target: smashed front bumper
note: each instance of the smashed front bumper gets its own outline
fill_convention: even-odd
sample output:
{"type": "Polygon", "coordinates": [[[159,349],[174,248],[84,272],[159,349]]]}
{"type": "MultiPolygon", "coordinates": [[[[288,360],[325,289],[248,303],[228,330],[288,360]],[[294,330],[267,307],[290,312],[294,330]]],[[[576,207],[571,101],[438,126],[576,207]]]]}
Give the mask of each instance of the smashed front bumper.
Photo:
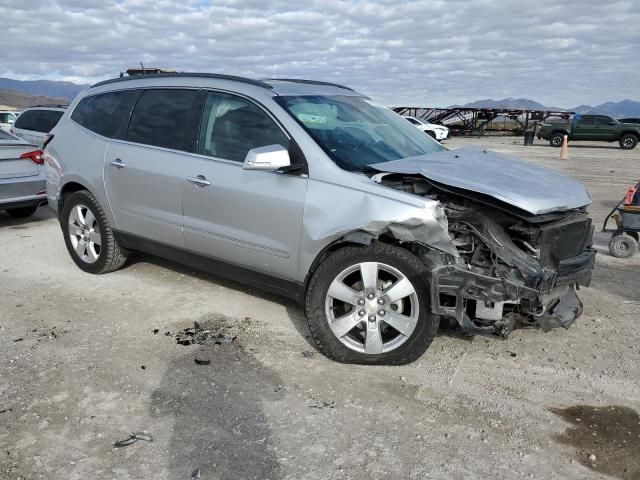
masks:
{"type": "Polygon", "coordinates": [[[431,270],[430,282],[431,286],[431,307],[434,314],[455,318],[462,330],[471,334],[495,334],[506,336],[513,329],[524,326],[537,326],[545,331],[559,327],[567,328],[583,313],[583,306],[575,291],[581,286],[589,286],[595,261],[596,251],[589,249],[577,256],[560,261],[557,270],[545,270],[537,279],[529,279],[528,285],[517,277],[512,279],[487,276],[470,270],[468,265],[462,264],[441,265],[431,270]]]}

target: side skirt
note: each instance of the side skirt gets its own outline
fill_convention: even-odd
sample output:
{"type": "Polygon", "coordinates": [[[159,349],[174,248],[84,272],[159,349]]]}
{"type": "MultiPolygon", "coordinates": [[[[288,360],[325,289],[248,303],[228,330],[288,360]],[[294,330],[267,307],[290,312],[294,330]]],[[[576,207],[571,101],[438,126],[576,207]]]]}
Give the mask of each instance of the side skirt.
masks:
{"type": "Polygon", "coordinates": [[[126,249],[143,252],[170,260],[183,265],[210,273],[223,278],[231,279],[267,292],[293,300],[300,304],[304,303],[304,284],[285,280],[238,266],[210,257],[157,242],[127,233],[113,231],[117,241],[126,249]]]}

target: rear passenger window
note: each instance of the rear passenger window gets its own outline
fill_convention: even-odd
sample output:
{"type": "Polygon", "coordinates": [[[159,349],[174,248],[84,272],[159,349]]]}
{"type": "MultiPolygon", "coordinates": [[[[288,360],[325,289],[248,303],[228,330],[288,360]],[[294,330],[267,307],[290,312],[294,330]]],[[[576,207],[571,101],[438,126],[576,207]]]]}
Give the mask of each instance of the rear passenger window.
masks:
{"type": "Polygon", "coordinates": [[[594,125],[594,117],[590,116],[585,116],[580,118],[579,117],[578,123],[581,125],[594,125]]]}
{"type": "Polygon", "coordinates": [[[55,110],[28,110],[19,116],[14,125],[15,128],[46,133],[55,127],[64,112],[55,110]]]}
{"type": "Polygon", "coordinates": [[[193,152],[195,148],[200,111],[197,107],[198,103],[199,92],[195,90],[160,89],[156,90],[146,90],[138,101],[133,112],[126,138],[129,141],[184,151],[193,152]]]}
{"type": "Polygon", "coordinates": [[[243,162],[248,151],[254,148],[270,145],[278,144],[288,149],[289,141],[286,135],[269,115],[255,104],[240,97],[221,93],[210,93],[207,97],[201,124],[198,153],[224,159],[243,162]]]}
{"type": "Polygon", "coordinates": [[[126,90],[90,96],[82,100],[75,109],[71,117],[78,124],[96,133],[106,137],[120,139],[124,138],[132,109],[136,101],[140,94],[140,90],[126,90]]]}

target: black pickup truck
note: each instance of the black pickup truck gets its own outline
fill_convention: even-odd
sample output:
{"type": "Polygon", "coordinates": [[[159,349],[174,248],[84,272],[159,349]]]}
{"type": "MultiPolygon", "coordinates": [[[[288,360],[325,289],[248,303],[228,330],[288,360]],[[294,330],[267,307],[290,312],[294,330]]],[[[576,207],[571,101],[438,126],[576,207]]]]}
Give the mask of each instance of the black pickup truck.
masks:
{"type": "Polygon", "coordinates": [[[618,141],[621,148],[627,150],[635,148],[640,138],[640,124],[621,123],[608,116],[600,115],[588,115],[576,114],[571,121],[559,122],[549,122],[541,123],[537,134],[538,138],[548,140],[552,146],[558,147],[562,145],[564,135],[568,135],[569,141],[602,141],[613,142],[618,141]]]}

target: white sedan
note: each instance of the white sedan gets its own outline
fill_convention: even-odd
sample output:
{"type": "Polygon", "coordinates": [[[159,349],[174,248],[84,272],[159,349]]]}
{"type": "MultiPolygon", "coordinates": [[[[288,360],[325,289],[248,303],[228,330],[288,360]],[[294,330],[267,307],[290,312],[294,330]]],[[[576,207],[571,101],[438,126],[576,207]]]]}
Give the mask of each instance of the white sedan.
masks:
{"type": "Polygon", "coordinates": [[[449,135],[449,129],[444,126],[430,123],[425,120],[414,117],[408,116],[404,116],[404,118],[411,123],[417,128],[423,131],[428,134],[433,138],[439,141],[445,140],[449,135]]]}
{"type": "Polygon", "coordinates": [[[18,116],[19,112],[4,110],[0,110],[0,129],[8,132],[14,123],[18,116]]]}

